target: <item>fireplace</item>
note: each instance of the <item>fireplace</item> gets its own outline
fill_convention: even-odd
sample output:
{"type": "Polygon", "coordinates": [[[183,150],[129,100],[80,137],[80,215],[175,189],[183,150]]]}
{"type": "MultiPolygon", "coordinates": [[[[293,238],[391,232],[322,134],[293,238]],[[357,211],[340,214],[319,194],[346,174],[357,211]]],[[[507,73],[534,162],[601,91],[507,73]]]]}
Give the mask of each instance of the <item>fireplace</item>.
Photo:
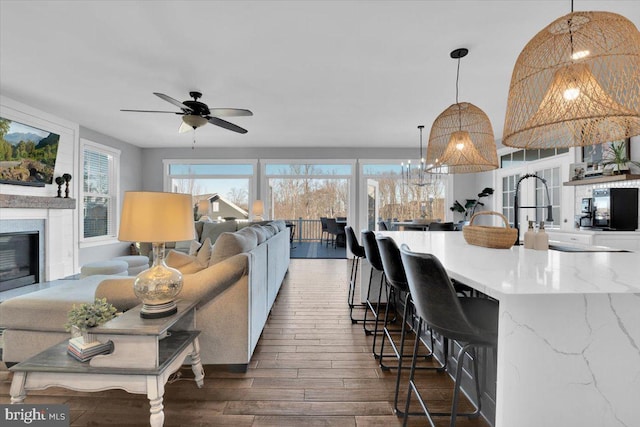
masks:
{"type": "Polygon", "coordinates": [[[22,232],[0,233],[0,291],[4,291],[40,282],[39,281],[39,231],[26,231],[22,232]]]}

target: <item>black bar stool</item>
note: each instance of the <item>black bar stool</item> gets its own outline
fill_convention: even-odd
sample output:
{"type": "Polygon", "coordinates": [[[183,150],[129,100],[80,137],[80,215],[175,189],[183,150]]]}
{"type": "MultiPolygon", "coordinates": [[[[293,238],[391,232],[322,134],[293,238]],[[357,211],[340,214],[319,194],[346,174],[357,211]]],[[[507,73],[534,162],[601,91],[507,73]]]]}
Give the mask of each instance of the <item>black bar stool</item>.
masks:
{"type": "MultiPolygon", "coordinates": [[[[389,307],[387,303],[384,319],[383,332],[380,350],[379,366],[382,370],[397,369],[397,373],[394,400],[394,412],[398,415],[404,415],[398,407],[398,399],[401,374],[403,363],[403,358],[411,358],[413,354],[404,355],[404,348],[407,331],[415,334],[415,339],[420,340],[420,331],[413,328],[415,318],[417,318],[401,257],[400,251],[392,238],[385,236],[376,236],[377,242],[386,279],[388,286],[387,301],[395,300],[404,293],[404,307],[402,317],[402,326],[400,330],[392,330],[388,328],[389,307]],[[383,359],[388,355],[384,355],[385,340],[388,340],[397,362],[396,366],[385,365],[383,359]],[[396,344],[392,337],[392,333],[400,332],[400,344],[396,344]]],[[[445,363],[440,366],[426,366],[416,367],[416,369],[428,369],[444,372],[446,368],[446,356],[445,363]]],[[[434,340],[430,332],[430,345],[428,354],[421,356],[427,358],[433,356],[434,340]]],[[[447,344],[445,340],[445,349],[447,344]]]]}
{"type": "MultiPolygon", "coordinates": [[[[379,354],[376,351],[376,342],[377,336],[383,332],[378,330],[382,292],[385,281],[385,276],[379,251],[374,232],[367,230],[361,230],[362,241],[365,251],[366,257],[371,266],[368,291],[367,290],[366,304],[367,308],[364,315],[363,328],[366,335],[374,335],[372,350],[375,358],[379,358],[379,354]],[[371,298],[371,283],[373,279],[374,270],[380,273],[380,281],[376,308],[372,307],[374,303],[371,298]],[[374,330],[367,329],[366,325],[367,321],[367,315],[370,311],[374,318],[368,321],[375,321],[374,330]]],[[[391,303],[387,300],[387,304],[391,303]]]]}
{"type": "Polygon", "coordinates": [[[433,331],[460,342],[462,346],[458,354],[451,413],[437,413],[429,411],[415,384],[414,379],[418,345],[416,340],[409,379],[409,384],[403,424],[407,425],[409,406],[412,393],[414,393],[430,423],[433,427],[432,416],[450,416],[450,427],[455,426],[456,415],[475,417],[479,415],[481,407],[478,364],[475,350],[479,347],[497,348],[498,322],[498,302],[488,298],[458,297],[454,288],[445,270],[439,260],[434,255],[411,252],[404,244],[401,249],[401,256],[415,307],[420,319],[419,324],[425,322],[433,331]],[[470,356],[473,362],[477,404],[476,410],[472,413],[456,414],[458,402],[462,368],[465,356],[470,356]]]}
{"type": "MultiPolygon", "coordinates": [[[[357,279],[358,271],[361,259],[366,258],[365,248],[359,244],[356,236],[351,226],[345,226],[345,234],[347,247],[353,256],[351,264],[351,271],[349,284],[348,303],[350,311],[350,316],[352,323],[363,322],[364,318],[353,318],[353,308],[367,308],[367,305],[358,305],[354,304],[355,293],[355,289],[357,285],[357,279]]],[[[369,288],[371,284],[371,279],[369,282],[369,288]]]]}

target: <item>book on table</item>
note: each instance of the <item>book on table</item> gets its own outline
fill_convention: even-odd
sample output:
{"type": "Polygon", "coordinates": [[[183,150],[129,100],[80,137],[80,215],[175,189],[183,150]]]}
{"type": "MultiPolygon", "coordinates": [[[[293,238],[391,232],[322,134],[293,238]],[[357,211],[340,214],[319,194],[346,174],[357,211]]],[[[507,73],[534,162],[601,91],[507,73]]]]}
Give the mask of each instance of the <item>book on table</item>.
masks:
{"type": "Polygon", "coordinates": [[[69,344],[66,352],[76,359],[82,362],[90,360],[94,355],[110,353],[113,349],[113,343],[110,341],[104,343],[97,341],[90,343],[85,343],[82,337],[76,337],[69,340],[69,344]]]}

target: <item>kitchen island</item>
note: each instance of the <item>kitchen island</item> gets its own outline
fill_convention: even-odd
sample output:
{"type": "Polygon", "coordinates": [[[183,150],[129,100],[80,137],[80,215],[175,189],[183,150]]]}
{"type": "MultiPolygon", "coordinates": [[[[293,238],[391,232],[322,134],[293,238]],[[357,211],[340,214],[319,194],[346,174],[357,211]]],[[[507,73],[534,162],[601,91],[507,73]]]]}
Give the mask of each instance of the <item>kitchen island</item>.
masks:
{"type": "Polygon", "coordinates": [[[495,423],[497,427],[557,426],[640,426],[640,252],[581,252],[537,251],[517,246],[507,249],[490,249],[467,244],[460,232],[379,232],[393,238],[398,245],[407,244],[412,251],[430,253],[438,257],[451,277],[499,301],[499,330],[497,362],[496,406],[495,423]]]}

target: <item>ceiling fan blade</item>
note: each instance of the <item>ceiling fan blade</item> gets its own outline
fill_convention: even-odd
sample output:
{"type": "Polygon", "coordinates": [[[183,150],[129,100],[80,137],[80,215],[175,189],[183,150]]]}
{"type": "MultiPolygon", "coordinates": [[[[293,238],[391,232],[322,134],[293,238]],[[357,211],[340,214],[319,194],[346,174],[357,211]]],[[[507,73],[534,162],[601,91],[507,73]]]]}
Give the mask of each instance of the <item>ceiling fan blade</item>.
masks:
{"type": "Polygon", "coordinates": [[[193,110],[189,107],[181,102],[173,98],[161,93],[158,93],[154,92],[154,96],[155,95],[168,102],[182,109],[183,111],[188,112],[192,112],[193,110]]]}
{"type": "Polygon", "coordinates": [[[183,114],[183,112],[166,111],[146,110],[138,110],[126,109],[122,109],[119,111],[130,112],[136,112],[155,113],[164,113],[179,114],[183,114]]]}
{"type": "Polygon", "coordinates": [[[182,134],[190,131],[194,128],[184,122],[182,122],[178,130],[178,133],[182,134]]]}
{"type": "Polygon", "coordinates": [[[249,110],[245,109],[227,108],[210,108],[210,115],[216,117],[222,117],[243,116],[251,116],[254,114],[249,110]]]}
{"type": "Polygon", "coordinates": [[[239,133],[243,134],[247,133],[247,130],[240,127],[234,124],[221,119],[216,117],[210,117],[208,116],[207,118],[209,122],[210,123],[217,126],[239,133]]]}

